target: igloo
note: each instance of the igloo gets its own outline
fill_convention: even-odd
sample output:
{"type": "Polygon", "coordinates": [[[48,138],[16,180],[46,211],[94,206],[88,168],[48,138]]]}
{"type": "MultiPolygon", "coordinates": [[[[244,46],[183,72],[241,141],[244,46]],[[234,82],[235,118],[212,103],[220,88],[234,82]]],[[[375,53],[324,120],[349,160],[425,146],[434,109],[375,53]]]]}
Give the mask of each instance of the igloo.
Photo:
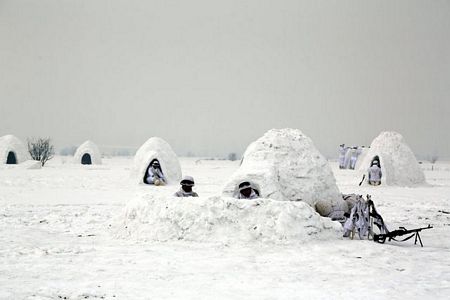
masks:
{"type": "Polygon", "coordinates": [[[19,164],[31,159],[29,152],[27,151],[27,147],[16,137],[12,135],[6,135],[0,138],[0,158],[2,164],[19,164]]]}
{"type": "Polygon", "coordinates": [[[414,154],[410,148],[406,143],[402,135],[396,132],[382,132],[379,136],[374,139],[367,154],[366,154],[359,167],[359,171],[362,173],[366,173],[374,157],[378,155],[380,162],[383,176],[381,180],[382,184],[402,186],[412,186],[426,183],[424,174],[416,159],[414,154]]]}
{"type": "Polygon", "coordinates": [[[89,165],[93,164],[97,165],[102,164],[101,154],[96,144],[91,141],[88,140],[78,147],[74,155],[74,162],[77,164],[89,165]]]}
{"type": "Polygon", "coordinates": [[[241,166],[232,176],[223,189],[223,195],[237,197],[239,184],[248,181],[258,191],[261,197],[284,201],[303,201],[315,208],[323,216],[327,216],[334,211],[346,211],[346,205],[342,198],[331,169],[327,161],[315,147],[311,139],[296,129],[272,129],[256,141],[250,144],[244,154],[241,166]]]}
{"type": "Polygon", "coordinates": [[[178,184],[181,179],[182,174],[181,171],[181,167],[177,156],[168,143],[164,140],[158,137],[152,137],[141,146],[136,153],[134,160],[134,166],[132,170],[132,175],[138,183],[144,183],[144,178],[151,162],[155,159],[159,161],[163,173],[167,180],[168,184],[176,183],[178,184]]]}

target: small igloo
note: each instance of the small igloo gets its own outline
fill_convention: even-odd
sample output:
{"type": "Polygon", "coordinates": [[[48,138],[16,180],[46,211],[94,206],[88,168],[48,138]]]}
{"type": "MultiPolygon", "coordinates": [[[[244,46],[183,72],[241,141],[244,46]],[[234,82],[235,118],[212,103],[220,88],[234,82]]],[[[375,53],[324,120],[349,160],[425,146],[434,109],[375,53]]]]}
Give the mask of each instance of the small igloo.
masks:
{"type": "Polygon", "coordinates": [[[29,152],[27,151],[27,147],[16,137],[12,135],[6,135],[1,137],[0,138],[0,158],[2,164],[19,164],[31,159],[29,152]]]}
{"type": "Polygon", "coordinates": [[[91,141],[88,140],[78,147],[74,155],[74,161],[76,164],[91,165],[93,164],[96,165],[102,164],[101,154],[96,144],[91,141]]]}
{"type": "Polygon", "coordinates": [[[134,166],[132,170],[132,175],[138,183],[144,183],[144,179],[151,162],[155,159],[159,161],[163,173],[166,179],[168,184],[176,183],[178,184],[181,179],[182,174],[181,171],[181,167],[177,156],[168,143],[164,140],[158,137],[152,137],[145,142],[137,151],[134,160],[134,166]]]}
{"type": "Polygon", "coordinates": [[[260,197],[284,201],[302,201],[314,208],[323,216],[327,216],[334,211],[346,211],[346,205],[342,198],[331,169],[327,161],[316,148],[311,139],[296,129],[272,129],[256,141],[250,144],[244,154],[241,166],[232,176],[223,189],[223,195],[237,197],[239,184],[243,182],[250,182],[259,193],[260,197]]]}
{"type": "Polygon", "coordinates": [[[402,135],[396,132],[389,131],[391,132],[383,132],[377,137],[373,141],[367,153],[359,166],[359,171],[362,173],[366,173],[374,157],[378,156],[381,166],[383,176],[382,177],[381,184],[404,186],[412,186],[426,183],[424,174],[416,159],[415,155],[405,141],[402,135]]]}

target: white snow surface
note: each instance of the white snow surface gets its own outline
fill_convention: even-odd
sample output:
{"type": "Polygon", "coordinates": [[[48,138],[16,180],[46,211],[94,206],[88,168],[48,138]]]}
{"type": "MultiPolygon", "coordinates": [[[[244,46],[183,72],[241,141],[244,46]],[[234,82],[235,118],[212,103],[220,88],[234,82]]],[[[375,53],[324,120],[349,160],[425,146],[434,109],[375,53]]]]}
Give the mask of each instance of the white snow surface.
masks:
{"type": "Polygon", "coordinates": [[[388,131],[390,132],[383,132],[377,137],[373,141],[368,152],[361,163],[359,169],[360,173],[366,173],[373,158],[377,155],[379,156],[382,170],[382,184],[413,187],[417,185],[426,184],[424,173],[416,159],[415,155],[405,141],[402,135],[396,132],[388,131]]]}
{"type": "Polygon", "coordinates": [[[259,188],[261,197],[284,201],[302,201],[314,208],[319,202],[321,215],[327,215],[334,209],[341,210],[345,206],[328,162],[315,147],[311,139],[297,129],[272,129],[264,134],[261,138],[249,145],[244,154],[242,164],[227,182],[223,190],[224,195],[236,197],[238,192],[238,186],[241,182],[248,181],[259,188]]]}
{"type": "Polygon", "coordinates": [[[92,165],[101,165],[102,163],[101,153],[97,145],[93,142],[89,140],[79,146],[76,151],[74,155],[74,163],[79,164],[81,164],[81,160],[84,154],[89,154],[91,158],[92,165]]]}
{"type": "MultiPolygon", "coordinates": [[[[244,226],[256,220],[261,223],[265,218],[250,215],[268,213],[266,223],[271,222],[272,215],[293,225],[289,230],[292,240],[297,240],[294,215],[282,216],[276,213],[290,207],[295,212],[303,213],[299,202],[282,202],[263,199],[259,207],[246,207],[258,202],[233,201],[235,206],[223,214],[231,219],[212,226],[206,241],[199,241],[194,229],[208,227],[187,217],[196,212],[201,212],[199,219],[208,220],[221,212],[210,210],[232,200],[219,196],[226,181],[239,167],[239,162],[182,158],[180,162],[184,172],[193,176],[197,182],[194,189],[202,197],[184,202],[170,197],[179,186],[156,187],[136,184],[129,174],[133,164],[133,158],[104,158],[101,166],[84,167],[72,164],[72,158],[54,157],[42,169],[6,168],[0,170],[0,299],[59,299],[267,299],[348,299],[356,297],[366,299],[448,299],[450,287],[450,161],[422,165],[429,185],[418,186],[413,189],[399,186],[358,186],[358,173],[339,169],[336,163],[331,164],[339,189],[345,193],[371,194],[379,212],[392,230],[400,226],[411,228],[432,224],[435,228],[421,232],[424,248],[414,244],[412,240],[402,243],[391,241],[383,245],[366,240],[353,240],[331,237],[291,243],[274,239],[254,239],[253,232],[244,226]],[[164,242],[137,236],[117,238],[116,222],[133,206],[138,206],[141,201],[144,209],[156,211],[140,214],[159,218],[147,222],[159,225],[158,229],[167,228],[164,242]],[[174,228],[191,224],[181,240],[172,238],[171,233],[180,234],[174,228]],[[219,234],[228,227],[235,234],[238,227],[243,231],[239,237],[229,237],[226,232],[219,234]],[[236,224],[232,222],[236,215],[246,220],[236,224]],[[176,220],[175,213],[181,213],[178,224],[171,223],[176,220]],[[164,204],[172,206],[169,214],[164,208],[164,204]],[[187,212],[174,208],[179,203],[187,212]],[[158,211],[169,220],[156,215],[158,211]]],[[[276,230],[268,225],[258,223],[265,230],[276,230]]]]}
{"type": "Polygon", "coordinates": [[[178,184],[182,177],[181,167],[177,156],[168,143],[160,137],[152,137],[145,142],[137,151],[134,158],[134,166],[132,170],[132,177],[139,183],[143,183],[143,179],[150,162],[154,159],[158,159],[168,184],[178,184]]]}
{"type": "Polygon", "coordinates": [[[17,162],[19,164],[31,159],[30,155],[24,143],[16,137],[12,135],[7,135],[0,137],[0,160],[1,164],[5,164],[7,160],[8,154],[11,151],[15,153],[17,162]]]}

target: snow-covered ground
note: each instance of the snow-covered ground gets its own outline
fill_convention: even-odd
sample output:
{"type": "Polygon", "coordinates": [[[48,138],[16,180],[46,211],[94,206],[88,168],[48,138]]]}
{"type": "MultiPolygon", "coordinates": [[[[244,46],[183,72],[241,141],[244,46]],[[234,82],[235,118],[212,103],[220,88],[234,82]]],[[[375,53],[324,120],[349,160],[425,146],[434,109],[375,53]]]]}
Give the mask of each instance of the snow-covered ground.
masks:
{"type": "MultiPolygon", "coordinates": [[[[152,187],[137,186],[130,176],[131,158],[104,159],[101,166],[72,165],[69,158],[57,157],[42,169],[32,170],[15,167],[0,166],[0,299],[312,299],[347,299],[354,297],[365,299],[449,299],[450,292],[450,163],[422,164],[429,185],[414,188],[357,186],[360,179],[355,171],[338,169],[336,163],[331,163],[340,190],[345,193],[371,194],[379,211],[391,229],[401,226],[412,228],[431,224],[436,228],[422,232],[423,248],[410,242],[378,244],[371,241],[335,238],[315,241],[278,243],[259,241],[239,241],[229,242],[172,240],[164,242],[119,238],[115,235],[115,221],[123,215],[126,204],[143,194],[159,193],[169,195],[177,190],[178,186],[152,187]]],[[[186,158],[180,160],[184,174],[193,176],[196,181],[195,190],[203,197],[219,195],[223,185],[238,167],[239,162],[186,158]]]]}

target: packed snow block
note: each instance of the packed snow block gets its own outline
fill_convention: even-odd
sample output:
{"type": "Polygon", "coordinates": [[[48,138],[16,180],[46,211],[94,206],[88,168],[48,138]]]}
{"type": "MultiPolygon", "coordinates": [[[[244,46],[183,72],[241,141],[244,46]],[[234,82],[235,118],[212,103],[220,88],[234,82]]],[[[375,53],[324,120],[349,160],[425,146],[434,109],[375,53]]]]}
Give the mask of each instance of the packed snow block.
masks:
{"type": "Polygon", "coordinates": [[[167,184],[178,184],[182,177],[181,167],[177,156],[168,143],[164,140],[158,137],[152,137],[141,146],[136,153],[134,160],[134,166],[132,170],[132,175],[138,183],[144,183],[144,177],[151,160],[157,159],[160,163],[162,171],[167,180],[167,184]]]}
{"type": "Polygon", "coordinates": [[[22,163],[27,160],[32,159],[28,151],[26,146],[16,137],[12,135],[6,135],[1,137],[0,138],[0,164],[18,164],[22,163]]]}
{"type": "Polygon", "coordinates": [[[100,151],[96,144],[91,141],[88,140],[78,147],[74,155],[74,163],[79,164],[89,165],[93,164],[94,165],[98,165],[102,164],[102,160],[100,151]]]}
{"type": "Polygon", "coordinates": [[[277,243],[303,242],[311,240],[330,239],[338,239],[342,234],[342,228],[340,224],[319,216],[309,205],[303,202],[283,202],[269,199],[241,200],[228,197],[194,198],[180,198],[156,196],[152,194],[147,194],[129,201],[123,213],[113,224],[114,235],[119,238],[138,240],[166,241],[175,240],[222,242],[226,243],[260,241],[260,242],[277,243]]]}
{"type": "Polygon", "coordinates": [[[378,156],[380,160],[382,175],[381,184],[401,186],[414,186],[426,183],[423,171],[418,163],[414,154],[410,148],[406,143],[402,135],[396,132],[383,132],[373,140],[369,150],[361,164],[359,170],[362,173],[366,174],[374,157],[378,156]]]}
{"type": "Polygon", "coordinates": [[[311,139],[296,129],[272,129],[248,147],[244,154],[241,166],[232,176],[223,189],[223,194],[227,196],[236,197],[238,192],[237,188],[240,183],[246,181],[259,188],[260,197],[284,201],[302,201],[317,209],[322,216],[327,216],[336,209],[341,210],[345,205],[338,188],[332,171],[327,161],[315,147],[311,139]]]}

